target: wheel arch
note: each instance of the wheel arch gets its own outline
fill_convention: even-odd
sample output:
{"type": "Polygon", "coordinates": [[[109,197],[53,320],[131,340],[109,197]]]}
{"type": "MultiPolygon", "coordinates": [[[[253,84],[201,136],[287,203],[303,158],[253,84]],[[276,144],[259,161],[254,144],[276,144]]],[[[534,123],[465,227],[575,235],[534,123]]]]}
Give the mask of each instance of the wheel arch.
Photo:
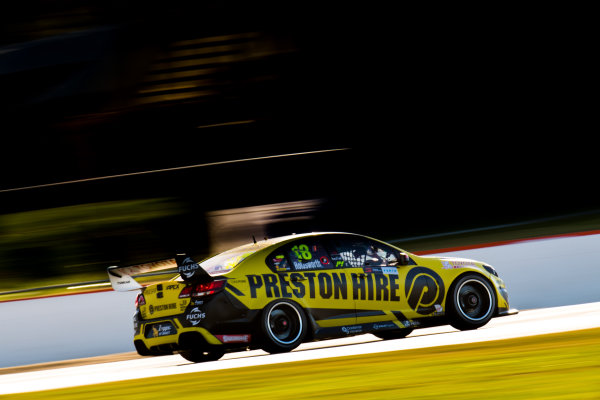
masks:
{"type": "Polygon", "coordinates": [[[261,341],[267,339],[263,335],[267,334],[263,332],[262,328],[264,321],[265,313],[271,311],[273,307],[282,302],[292,304],[301,315],[300,319],[304,318],[304,333],[300,343],[311,341],[314,336],[315,324],[313,317],[307,309],[303,305],[303,304],[290,298],[279,297],[267,303],[261,310],[256,321],[257,322],[255,326],[258,332],[261,334],[261,341]]]}
{"type": "Polygon", "coordinates": [[[453,279],[446,292],[444,303],[445,303],[445,309],[448,310],[450,305],[449,301],[453,301],[451,294],[453,293],[455,287],[460,280],[464,277],[468,275],[476,275],[482,278],[491,286],[495,302],[495,308],[493,311],[493,315],[494,317],[498,315],[498,296],[497,289],[494,283],[488,278],[478,270],[468,270],[460,274],[453,279]]]}

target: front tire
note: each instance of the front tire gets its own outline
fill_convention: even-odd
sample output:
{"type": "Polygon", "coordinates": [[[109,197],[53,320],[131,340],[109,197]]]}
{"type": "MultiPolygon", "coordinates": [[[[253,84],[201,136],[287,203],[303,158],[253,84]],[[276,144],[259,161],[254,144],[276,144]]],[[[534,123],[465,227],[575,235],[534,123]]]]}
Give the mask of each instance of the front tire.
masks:
{"type": "Polygon", "coordinates": [[[307,329],[307,320],[302,308],[292,301],[284,300],[278,300],[269,304],[263,311],[260,322],[263,335],[263,340],[262,349],[269,353],[279,353],[291,351],[300,345],[306,335],[307,329]]]}
{"type": "Polygon", "coordinates": [[[447,309],[450,317],[450,325],[459,330],[469,330],[476,329],[483,326],[488,323],[495,313],[497,303],[494,289],[490,283],[480,275],[474,274],[467,274],[458,279],[453,285],[448,297],[447,309]]]}

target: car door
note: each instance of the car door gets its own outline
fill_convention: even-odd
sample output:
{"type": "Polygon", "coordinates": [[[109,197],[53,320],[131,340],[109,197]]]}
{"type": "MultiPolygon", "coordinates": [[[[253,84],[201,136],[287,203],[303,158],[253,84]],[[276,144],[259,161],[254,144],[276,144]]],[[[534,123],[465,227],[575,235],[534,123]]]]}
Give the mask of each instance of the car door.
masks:
{"type": "Polygon", "coordinates": [[[399,265],[399,252],[391,247],[384,244],[361,236],[349,235],[337,235],[329,238],[328,245],[332,260],[343,265],[350,276],[351,287],[356,313],[356,323],[364,325],[366,330],[371,330],[379,328],[391,328],[393,323],[400,328],[405,327],[407,320],[405,316],[406,308],[406,302],[403,293],[407,269],[399,265]]]}
{"type": "Polygon", "coordinates": [[[324,246],[320,236],[306,236],[286,244],[270,254],[267,259],[267,263],[277,275],[277,279],[273,278],[278,284],[282,296],[295,300],[309,313],[320,328],[328,328],[354,324],[356,320],[355,315],[355,306],[351,290],[350,275],[346,269],[336,264],[324,246]]]}

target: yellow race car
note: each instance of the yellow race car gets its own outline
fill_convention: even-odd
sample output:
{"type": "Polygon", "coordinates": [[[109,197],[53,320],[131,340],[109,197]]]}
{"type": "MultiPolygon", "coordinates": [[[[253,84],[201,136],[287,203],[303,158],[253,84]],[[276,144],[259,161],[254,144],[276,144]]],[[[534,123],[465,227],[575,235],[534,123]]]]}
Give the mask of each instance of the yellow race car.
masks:
{"type": "Polygon", "coordinates": [[[229,250],[198,263],[185,255],[179,255],[174,259],[128,267],[108,267],[108,274],[115,291],[141,289],[136,301],[134,345],[140,355],[157,355],[179,353],[186,359],[195,362],[219,359],[225,352],[249,348],[261,348],[270,353],[291,351],[303,342],[370,333],[382,339],[403,338],[417,328],[448,324],[460,330],[475,329],[484,325],[493,317],[511,314],[506,286],[492,266],[478,261],[415,255],[373,238],[350,233],[312,233],[285,236],[252,243],[229,250]],[[133,275],[177,267],[175,279],[143,287],[133,280],[133,275]]]}

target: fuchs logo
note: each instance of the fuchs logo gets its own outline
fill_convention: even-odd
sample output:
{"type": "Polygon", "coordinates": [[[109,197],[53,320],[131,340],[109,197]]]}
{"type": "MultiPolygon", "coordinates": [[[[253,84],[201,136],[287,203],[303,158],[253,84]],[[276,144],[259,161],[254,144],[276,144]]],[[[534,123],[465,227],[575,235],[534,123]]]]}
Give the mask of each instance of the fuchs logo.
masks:
{"type": "Polygon", "coordinates": [[[198,263],[194,262],[190,257],[186,257],[183,261],[178,267],[178,272],[188,279],[192,278],[197,270],[201,268],[198,263]]]}
{"type": "Polygon", "coordinates": [[[436,311],[440,304],[443,304],[445,293],[445,286],[440,276],[432,270],[424,267],[415,267],[408,272],[405,283],[405,293],[409,306],[418,313],[422,315],[427,315],[436,311]]]}
{"type": "Polygon", "coordinates": [[[195,326],[199,324],[206,316],[206,313],[201,311],[198,307],[194,307],[186,317],[186,320],[190,322],[191,324],[195,326]]]}

